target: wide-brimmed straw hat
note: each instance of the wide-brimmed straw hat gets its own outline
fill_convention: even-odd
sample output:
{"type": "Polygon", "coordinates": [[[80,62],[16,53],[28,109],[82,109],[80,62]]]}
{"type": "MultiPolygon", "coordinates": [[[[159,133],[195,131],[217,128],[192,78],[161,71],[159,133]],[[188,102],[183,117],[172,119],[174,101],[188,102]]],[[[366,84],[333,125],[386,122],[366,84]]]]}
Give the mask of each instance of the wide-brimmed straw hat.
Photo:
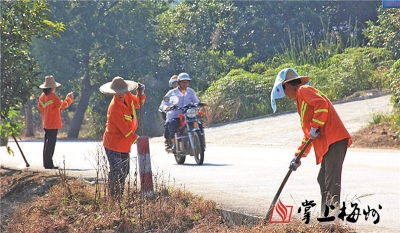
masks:
{"type": "Polygon", "coordinates": [[[44,89],[57,87],[61,86],[61,84],[55,81],[54,77],[51,75],[45,77],[45,81],[41,86],[40,84],[39,88],[44,89]]]}
{"type": "Polygon", "coordinates": [[[301,82],[303,85],[309,82],[310,78],[311,77],[305,76],[300,76],[295,69],[291,68],[288,68],[282,71],[287,73],[285,75],[285,80],[282,82],[283,84],[288,82],[292,80],[299,79],[301,79],[301,82]]]}
{"type": "Polygon", "coordinates": [[[121,77],[117,76],[110,82],[104,84],[99,88],[100,92],[107,94],[121,94],[129,92],[137,89],[138,85],[138,83],[133,81],[127,80],[125,80],[121,77]]]}
{"type": "Polygon", "coordinates": [[[300,76],[295,69],[291,68],[287,68],[282,70],[277,74],[274,85],[271,92],[271,106],[274,113],[276,110],[276,99],[282,98],[286,96],[285,95],[282,84],[284,84],[292,80],[299,79],[301,79],[301,82],[303,85],[309,82],[310,78],[311,77],[305,76],[300,76]]]}

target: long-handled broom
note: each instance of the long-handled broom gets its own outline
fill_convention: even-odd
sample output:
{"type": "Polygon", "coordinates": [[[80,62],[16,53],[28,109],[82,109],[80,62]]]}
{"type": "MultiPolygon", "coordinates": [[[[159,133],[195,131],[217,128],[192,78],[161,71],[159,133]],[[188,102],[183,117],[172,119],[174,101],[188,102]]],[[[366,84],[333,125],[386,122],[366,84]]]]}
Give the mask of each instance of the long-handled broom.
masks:
{"type": "MultiPolygon", "coordinates": [[[[286,175],[277,192],[270,206],[266,215],[266,219],[263,221],[266,223],[270,220],[273,207],[276,203],[288,179],[292,172],[292,171],[290,168],[286,175]]],[[[307,148],[311,143],[312,139],[310,138],[306,143],[298,155],[295,161],[298,163],[307,148]]]]}

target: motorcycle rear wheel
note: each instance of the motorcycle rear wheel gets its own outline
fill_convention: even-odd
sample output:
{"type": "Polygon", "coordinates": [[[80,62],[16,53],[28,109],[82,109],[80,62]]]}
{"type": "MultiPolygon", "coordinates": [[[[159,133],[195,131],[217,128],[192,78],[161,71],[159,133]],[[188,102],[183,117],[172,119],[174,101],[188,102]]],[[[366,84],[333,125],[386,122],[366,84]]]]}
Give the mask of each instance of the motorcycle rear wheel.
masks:
{"type": "Polygon", "coordinates": [[[203,138],[200,131],[198,131],[193,134],[193,140],[195,148],[192,148],[191,155],[194,156],[195,160],[198,165],[202,165],[204,161],[204,145],[203,138]]]}

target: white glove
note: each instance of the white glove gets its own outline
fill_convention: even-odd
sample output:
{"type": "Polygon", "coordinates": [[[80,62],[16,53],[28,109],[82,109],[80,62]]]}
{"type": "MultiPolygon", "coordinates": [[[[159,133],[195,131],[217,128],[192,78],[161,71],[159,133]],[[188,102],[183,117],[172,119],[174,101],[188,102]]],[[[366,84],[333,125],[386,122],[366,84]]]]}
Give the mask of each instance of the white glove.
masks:
{"type": "Polygon", "coordinates": [[[138,91],[139,91],[143,94],[145,89],[145,85],[141,83],[138,83],[138,91]]]}
{"type": "Polygon", "coordinates": [[[71,92],[67,94],[69,95],[73,98],[74,98],[74,94],[75,93],[71,92]]]}
{"type": "Polygon", "coordinates": [[[319,136],[320,132],[319,134],[318,128],[311,127],[310,132],[310,138],[313,139],[314,139],[319,136]]]}
{"type": "Polygon", "coordinates": [[[300,159],[298,163],[296,163],[297,156],[294,156],[294,157],[290,163],[289,169],[293,170],[291,171],[296,171],[297,169],[301,164],[301,160],[300,159]]]}

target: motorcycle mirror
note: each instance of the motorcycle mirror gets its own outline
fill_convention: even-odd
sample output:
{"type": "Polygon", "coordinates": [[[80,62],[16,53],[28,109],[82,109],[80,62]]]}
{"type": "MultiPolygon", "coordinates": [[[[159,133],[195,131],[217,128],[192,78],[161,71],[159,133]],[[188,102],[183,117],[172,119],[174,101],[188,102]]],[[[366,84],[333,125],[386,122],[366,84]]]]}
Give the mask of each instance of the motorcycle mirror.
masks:
{"type": "Polygon", "coordinates": [[[170,100],[171,99],[167,96],[166,95],[163,99],[164,102],[169,102],[170,100]]]}

